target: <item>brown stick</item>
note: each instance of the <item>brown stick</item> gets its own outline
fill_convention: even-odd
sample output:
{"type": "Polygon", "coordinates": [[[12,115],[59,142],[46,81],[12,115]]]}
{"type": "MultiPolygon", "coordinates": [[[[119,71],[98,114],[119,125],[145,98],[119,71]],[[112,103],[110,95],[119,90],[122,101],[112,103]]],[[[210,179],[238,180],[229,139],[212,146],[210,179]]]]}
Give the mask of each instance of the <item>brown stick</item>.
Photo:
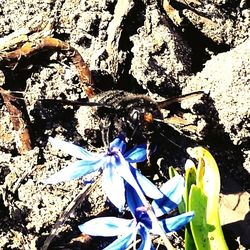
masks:
{"type": "MultiPolygon", "coordinates": [[[[80,80],[82,82],[83,88],[88,98],[94,97],[95,93],[93,83],[91,77],[91,73],[87,65],[78,51],[65,42],[55,38],[50,37],[46,37],[33,42],[27,42],[17,49],[13,51],[5,52],[0,53],[0,66],[9,67],[14,69],[22,58],[29,58],[34,55],[46,51],[59,51],[67,54],[78,71],[80,80]]],[[[17,146],[18,150],[21,154],[26,152],[32,148],[31,142],[31,138],[30,133],[28,129],[29,119],[23,114],[26,113],[25,104],[21,106],[16,97],[9,92],[1,88],[0,89],[0,93],[2,96],[7,109],[10,114],[14,129],[17,133],[16,132],[17,142],[17,146]]]]}
{"type": "Polygon", "coordinates": [[[89,98],[93,96],[95,91],[94,92],[94,87],[92,82],[91,73],[87,65],[78,51],[65,42],[55,38],[50,37],[46,37],[34,42],[27,42],[21,47],[13,51],[9,52],[5,52],[0,54],[0,65],[2,64],[12,68],[13,70],[22,58],[28,58],[38,53],[46,51],[59,51],[63,53],[68,53],[69,56],[72,62],[75,66],[79,73],[79,76],[83,86],[85,92],[89,98]]]}
{"type": "Polygon", "coordinates": [[[5,105],[10,115],[11,120],[13,124],[14,129],[16,132],[16,142],[18,151],[22,154],[32,149],[31,141],[29,132],[28,127],[29,121],[27,117],[25,116],[24,112],[25,106],[21,107],[21,106],[17,98],[8,91],[4,90],[5,89],[0,88],[0,93],[2,96],[5,105]]]}
{"type": "Polygon", "coordinates": [[[46,250],[49,248],[50,244],[55,237],[58,236],[58,235],[62,229],[61,226],[64,224],[66,220],[79,205],[95,188],[99,185],[100,179],[100,174],[99,172],[94,183],[88,184],[85,187],[71,202],[64,211],[63,213],[54,226],[50,234],[46,239],[41,249],[42,250],[46,250]]]}

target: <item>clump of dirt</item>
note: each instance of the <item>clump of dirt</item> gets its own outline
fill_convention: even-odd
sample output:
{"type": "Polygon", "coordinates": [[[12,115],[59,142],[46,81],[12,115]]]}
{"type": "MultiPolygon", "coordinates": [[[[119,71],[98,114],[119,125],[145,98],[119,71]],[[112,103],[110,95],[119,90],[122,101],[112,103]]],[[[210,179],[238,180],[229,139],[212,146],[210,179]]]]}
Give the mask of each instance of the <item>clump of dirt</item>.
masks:
{"type": "MultiPolygon", "coordinates": [[[[82,107],[63,104],[52,100],[77,100],[86,98],[77,70],[65,53],[47,51],[19,61],[15,67],[8,68],[1,64],[1,53],[5,53],[5,48],[1,47],[10,35],[16,42],[8,49],[13,50],[28,40],[37,41],[41,38],[37,34],[61,39],[77,49],[91,69],[92,75],[97,91],[116,90],[125,90],[132,93],[144,94],[159,102],[166,98],[201,90],[207,93],[202,100],[192,99],[184,101],[178,106],[171,107],[189,121],[192,126],[178,127],[177,130],[162,123],[161,135],[158,139],[158,150],[154,157],[154,161],[160,163],[160,171],[155,172],[146,168],[146,173],[162,181],[166,176],[166,168],[171,165],[182,167],[187,158],[186,147],[196,145],[203,145],[213,153],[220,167],[222,181],[221,212],[227,241],[230,249],[249,249],[250,244],[248,236],[250,222],[249,218],[250,160],[249,133],[250,83],[249,24],[250,11],[247,1],[214,0],[200,2],[195,0],[181,1],[171,1],[172,9],[167,8],[159,1],[144,0],[114,1],[67,0],[27,1],[9,0],[1,3],[0,18],[0,72],[3,71],[5,80],[0,76],[1,87],[8,90],[20,92],[27,109],[33,149],[23,155],[18,152],[16,131],[14,130],[10,115],[1,98],[0,108],[0,214],[2,221],[0,232],[0,249],[101,249],[110,242],[109,239],[93,240],[78,238],[80,232],[77,226],[93,217],[101,214],[116,215],[117,211],[107,200],[99,185],[86,198],[83,194],[85,187],[81,180],[72,181],[51,186],[45,186],[41,181],[75,160],[66,154],[52,148],[48,141],[49,135],[74,143],[96,152],[103,152],[102,143],[90,130],[100,128],[100,124],[91,121],[82,107]],[[27,27],[32,35],[21,35],[27,27]],[[65,219],[62,224],[57,222],[61,216],[65,219]],[[86,138],[85,129],[90,133],[86,138]],[[13,34],[19,38],[15,40],[13,34]]],[[[95,174],[87,179],[95,178],[95,174]]]]}
{"type": "MultiPolygon", "coordinates": [[[[243,155],[247,156],[249,153],[249,149],[247,145],[249,142],[249,106],[250,100],[249,73],[250,60],[249,62],[250,55],[249,51],[250,41],[248,40],[227,52],[221,53],[210,60],[206,63],[202,71],[191,77],[186,83],[185,91],[188,92],[198,90],[203,90],[209,92],[210,96],[214,103],[214,107],[218,113],[217,120],[218,118],[219,123],[223,125],[223,133],[227,134],[231,143],[240,149],[243,155]],[[229,108],[225,108],[226,105],[229,108]]],[[[250,171],[248,159],[243,164],[246,171],[250,171]]],[[[214,131],[215,134],[221,132],[217,131],[214,131]]]]}

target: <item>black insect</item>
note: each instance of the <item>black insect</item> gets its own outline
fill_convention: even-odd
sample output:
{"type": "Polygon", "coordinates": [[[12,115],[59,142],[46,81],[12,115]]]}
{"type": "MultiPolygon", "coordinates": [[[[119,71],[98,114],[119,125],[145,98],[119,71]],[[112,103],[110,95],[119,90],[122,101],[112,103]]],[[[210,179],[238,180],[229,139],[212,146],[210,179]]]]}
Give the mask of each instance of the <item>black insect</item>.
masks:
{"type": "Polygon", "coordinates": [[[144,95],[138,95],[123,91],[119,90],[115,91],[106,91],[99,94],[94,97],[93,100],[101,105],[94,108],[94,112],[92,108],[92,115],[95,120],[97,124],[99,123],[101,131],[104,144],[108,144],[117,134],[123,133],[130,142],[139,143],[150,139],[154,133],[157,129],[158,123],[153,119],[161,120],[163,119],[162,114],[156,102],[144,95]]]}
{"type": "Polygon", "coordinates": [[[162,110],[167,109],[171,104],[180,102],[185,99],[200,96],[204,93],[202,92],[196,92],[181,96],[171,98],[161,102],[156,102],[146,95],[138,94],[134,94],[120,90],[112,90],[108,91],[105,91],[98,94],[91,98],[89,102],[71,101],[64,101],[64,104],[85,106],[78,110],[77,115],[81,129],[81,134],[90,140],[98,140],[98,136],[102,138],[102,142],[106,147],[118,134],[123,133],[129,143],[134,145],[140,143],[144,143],[148,141],[152,142],[161,132],[162,126],[164,126],[165,120],[162,110]]]}

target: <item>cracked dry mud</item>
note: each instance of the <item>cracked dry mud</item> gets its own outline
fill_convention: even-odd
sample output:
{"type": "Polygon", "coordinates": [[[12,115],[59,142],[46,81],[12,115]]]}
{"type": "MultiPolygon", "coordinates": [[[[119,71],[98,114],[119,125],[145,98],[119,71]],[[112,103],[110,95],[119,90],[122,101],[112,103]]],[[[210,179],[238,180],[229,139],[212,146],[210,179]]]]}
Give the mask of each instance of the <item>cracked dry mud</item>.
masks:
{"type": "MultiPolygon", "coordinates": [[[[221,218],[226,239],[230,249],[250,249],[249,235],[250,231],[249,204],[250,174],[250,49],[249,31],[250,17],[249,5],[246,0],[236,1],[224,0],[200,1],[192,0],[171,2],[175,9],[171,11],[159,1],[141,0],[116,1],[112,0],[93,1],[89,0],[36,0],[30,1],[0,0],[0,60],[4,38],[27,27],[34,18],[44,27],[44,35],[54,37],[66,42],[79,51],[91,70],[94,82],[99,90],[121,89],[134,93],[143,93],[158,101],[170,97],[199,90],[209,92],[209,97],[202,101],[188,100],[180,104],[187,112],[184,117],[196,122],[196,133],[179,128],[177,133],[163,128],[164,137],[160,140],[157,155],[161,174],[166,176],[166,168],[171,165],[182,167],[187,158],[186,147],[196,145],[202,145],[208,148],[216,159],[220,169],[222,181],[221,200],[221,218]]],[[[38,99],[62,99],[77,100],[86,97],[79,79],[78,72],[67,56],[58,52],[40,52],[27,60],[22,60],[13,70],[0,66],[4,74],[0,76],[2,88],[22,92],[29,116],[34,148],[25,154],[18,154],[15,133],[5,106],[0,99],[0,214],[1,221],[0,234],[0,249],[101,249],[113,239],[100,239],[90,240],[78,238],[80,233],[77,226],[100,213],[107,215],[116,215],[117,211],[107,202],[102,190],[98,187],[85,199],[79,200],[79,204],[66,216],[63,224],[59,225],[57,231],[52,231],[56,223],[65,210],[84,189],[83,181],[78,180],[51,186],[44,186],[40,181],[49,176],[74,160],[66,154],[52,148],[47,140],[50,135],[70,141],[94,151],[100,151],[100,140],[93,141],[82,132],[87,128],[99,128],[99,125],[88,119],[86,108],[43,103],[38,99]]],[[[180,250],[184,246],[181,232],[171,238],[174,245],[180,250]]],[[[145,173],[157,179],[153,169],[145,169],[145,173]]],[[[30,39],[37,39],[35,31],[30,39]]]]}

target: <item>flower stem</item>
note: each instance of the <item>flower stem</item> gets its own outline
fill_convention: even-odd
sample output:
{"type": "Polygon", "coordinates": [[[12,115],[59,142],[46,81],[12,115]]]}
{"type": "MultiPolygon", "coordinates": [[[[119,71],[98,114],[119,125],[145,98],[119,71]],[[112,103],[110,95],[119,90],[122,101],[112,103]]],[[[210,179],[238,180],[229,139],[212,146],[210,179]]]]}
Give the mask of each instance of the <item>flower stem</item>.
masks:
{"type": "Polygon", "coordinates": [[[157,218],[151,208],[147,212],[152,222],[153,223],[157,226],[159,233],[162,239],[165,246],[168,250],[172,250],[176,249],[174,248],[164,232],[164,231],[159,223],[157,218]]]}
{"type": "Polygon", "coordinates": [[[164,244],[167,249],[168,250],[172,250],[176,249],[174,248],[169,240],[166,235],[164,231],[159,223],[159,222],[156,216],[148,202],[146,198],[142,192],[141,190],[137,190],[137,193],[142,202],[145,207],[145,208],[149,208],[147,210],[148,215],[150,218],[153,224],[155,225],[158,230],[158,232],[162,239],[164,244]]]}

